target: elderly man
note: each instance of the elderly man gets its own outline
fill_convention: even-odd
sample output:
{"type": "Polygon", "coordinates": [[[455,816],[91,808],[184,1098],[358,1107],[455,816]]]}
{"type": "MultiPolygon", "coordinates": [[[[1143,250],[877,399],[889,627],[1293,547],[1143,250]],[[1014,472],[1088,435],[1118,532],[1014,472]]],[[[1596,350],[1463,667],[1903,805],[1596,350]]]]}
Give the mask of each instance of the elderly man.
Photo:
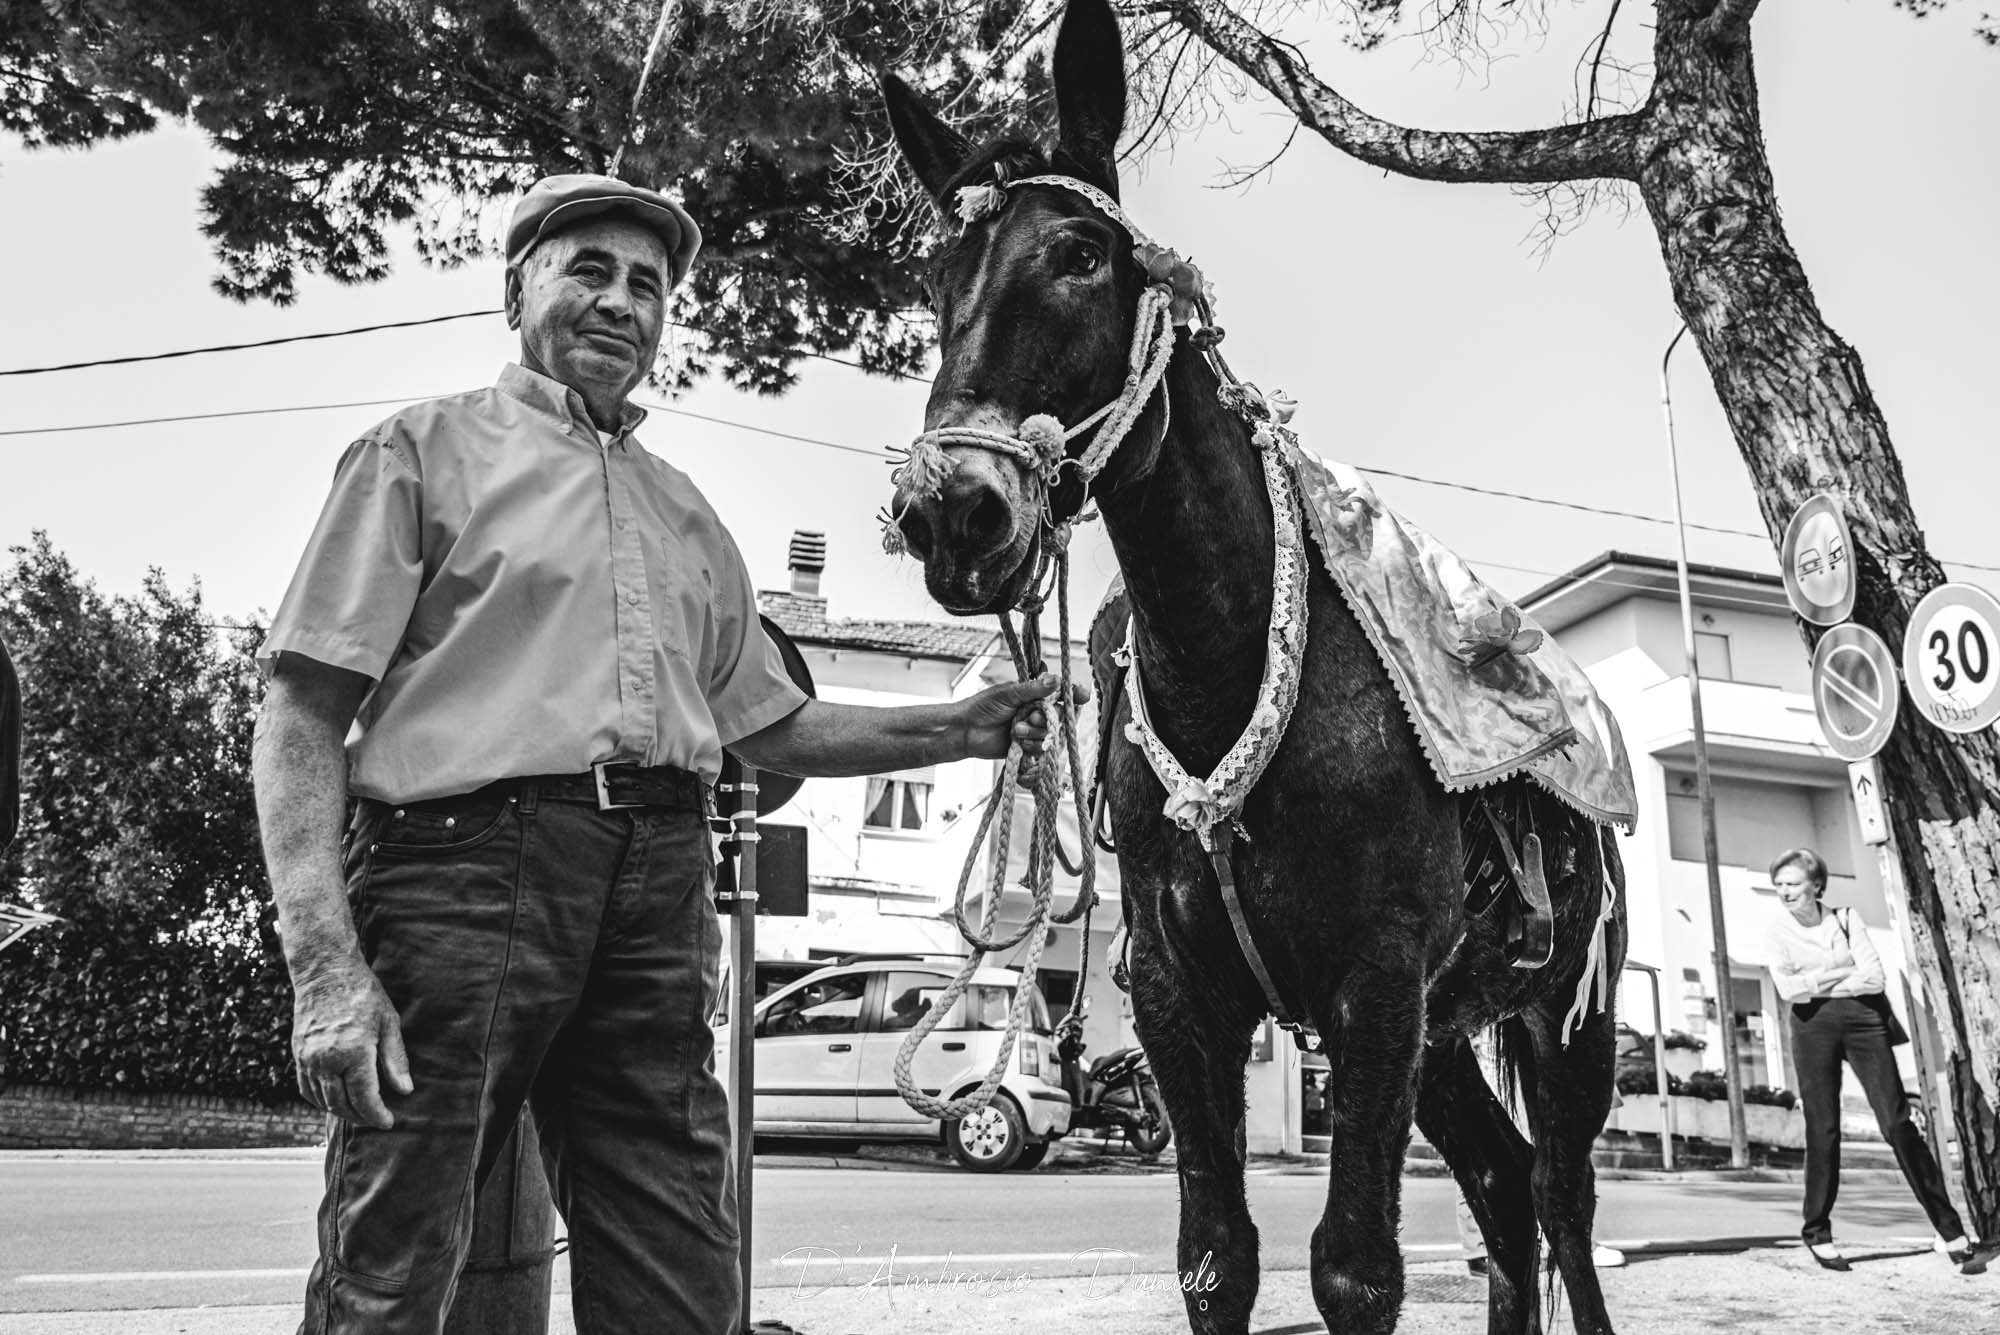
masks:
{"type": "Polygon", "coordinates": [[[759,628],[752,586],[735,544],[690,479],[637,444],[644,413],[627,400],[656,357],[667,291],[686,274],[700,241],[695,223],[666,196],[599,176],[542,180],[521,200],[508,229],[505,307],[521,351],[492,389],[415,405],[371,430],[344,453],[322,516],[260,654],[271,683],[253,754],[259,812],[295,1001],[293,1042],[303,1096],[335,1115],[304,1331],[433,1332],[441,1329],[469,1243],[473,1199],[525,1101],[533,1110],[569,1238],[576,1323],[581,1332],[733,1332],[739,1307],[729,1121],[708,1030],[720,951],[705,810],[725,745],[757,766],[804,775],[860,775],[1042,746],[1047,681],[994,689],[957,704],[874,710],[806,700],[759,628]],[[348,795],[360,799],[342,840],[348,795]]]}

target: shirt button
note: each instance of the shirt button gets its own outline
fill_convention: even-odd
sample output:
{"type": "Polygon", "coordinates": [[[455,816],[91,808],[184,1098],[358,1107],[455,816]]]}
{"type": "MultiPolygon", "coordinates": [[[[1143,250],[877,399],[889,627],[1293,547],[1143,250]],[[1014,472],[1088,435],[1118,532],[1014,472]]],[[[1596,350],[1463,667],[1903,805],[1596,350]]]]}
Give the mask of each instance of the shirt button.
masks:
{"type": "Polygon", "coordinates": [[[393,811],[394,818],[400,819],[405,816],[405,810],[400,808],[393,811]]]}
{"type": "Polygon", "coordinates": [[[628,593],[627,598],[628,603],[633,606],[638,606],[641,601],[641,595],[635,591],[628,593]]]}

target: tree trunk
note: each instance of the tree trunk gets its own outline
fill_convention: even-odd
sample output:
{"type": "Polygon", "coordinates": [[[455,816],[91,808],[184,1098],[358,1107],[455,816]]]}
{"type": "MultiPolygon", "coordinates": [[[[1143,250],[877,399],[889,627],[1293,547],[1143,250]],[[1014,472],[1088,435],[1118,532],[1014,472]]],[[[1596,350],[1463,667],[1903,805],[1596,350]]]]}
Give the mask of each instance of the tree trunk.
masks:
{"type": "MultiPolygon", "coordinates": [[[[1858,595],[1853,617],[1899,652],[1913,606],[1945,576],[1923,541],[1884,419],[1855,352],[1827,326],[1781,222],[1763,142],[1748,27],[1715,41],[1702,24],[1713,0],[1658,0],[1655,84],[1640,135],[1638,187],[1657,230],[1677,306],[1702,352],[1776,544],[1797,507],[1822,489],[1838,494],[1853,534],[1858,595]]],[[[1887,807],[1903,855],[1919,969],[1944,1032],[1972,1226],[1982,1238],[2000,1235],[2000,853],[2000,755],[1993,732],[1949,735],[1905,706],[1881,760],[1887,807]]],[[[1805,625],[1809,643],[1823,632],[1805,625]]]]}

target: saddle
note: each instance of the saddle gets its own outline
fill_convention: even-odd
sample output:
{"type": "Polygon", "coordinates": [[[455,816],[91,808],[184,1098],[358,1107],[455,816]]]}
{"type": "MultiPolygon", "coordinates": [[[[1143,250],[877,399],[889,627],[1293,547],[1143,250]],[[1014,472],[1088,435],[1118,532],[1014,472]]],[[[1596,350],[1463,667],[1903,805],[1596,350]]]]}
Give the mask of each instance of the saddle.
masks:
{"type": "MultiPolygon", "coordinates": [[[[1506,915],[1506,958],[1515,967],[1534,970],[1548,965],[1553,953],[1554,917],[1539,835],[1527,828],[1517,841],[1509,825],[1529,825],[1527,813],[1505,814],[1483,792],[1463,795],[1464,910],[1469,917],[1483,917],[1497,908],[1506,915]]],[[[1125,669],[1115,661],[1112,649],[1123,640],[1130,609],[1120,583],[1115,583],[1093,621],[1088,644],[1100,705],[1096,779],[1101,806],[1108,755],[1124,690],[1125,669]]],[[[1106,851],[1113,851],[1097,820],[1094,812],[1089,835],[1106,851]]]]}
{"type": "Polygon", "coordinates": [[[1467,795],[1463,804],[1462,843],[1465,853],[1465,914],[1483,918],[1501,904],[1506,917],[1506,959],[1517,968],[1538,969],[1548,964],[1553,952],[1554,914],[1543,861],[1542,841],[1532,829],[1523,830],[1517,845],[1509,824],[1529,824],[1525,811],[1510,822],[1485,795],[1467,795]]]}

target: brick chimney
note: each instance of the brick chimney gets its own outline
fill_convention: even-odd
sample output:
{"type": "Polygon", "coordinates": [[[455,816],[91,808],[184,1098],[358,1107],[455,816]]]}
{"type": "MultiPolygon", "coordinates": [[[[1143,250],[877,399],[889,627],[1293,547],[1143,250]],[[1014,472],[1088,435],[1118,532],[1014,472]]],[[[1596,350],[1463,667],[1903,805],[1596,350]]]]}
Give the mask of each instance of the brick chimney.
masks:
{"type": "Polygon", "coordinates": [[[826,557],[826,541],[824,532],[817,531],[795,530],[790,540],[788,566],[790,573],[790,593],[802,597],[820,597],[820,583],[826,557]]]}

